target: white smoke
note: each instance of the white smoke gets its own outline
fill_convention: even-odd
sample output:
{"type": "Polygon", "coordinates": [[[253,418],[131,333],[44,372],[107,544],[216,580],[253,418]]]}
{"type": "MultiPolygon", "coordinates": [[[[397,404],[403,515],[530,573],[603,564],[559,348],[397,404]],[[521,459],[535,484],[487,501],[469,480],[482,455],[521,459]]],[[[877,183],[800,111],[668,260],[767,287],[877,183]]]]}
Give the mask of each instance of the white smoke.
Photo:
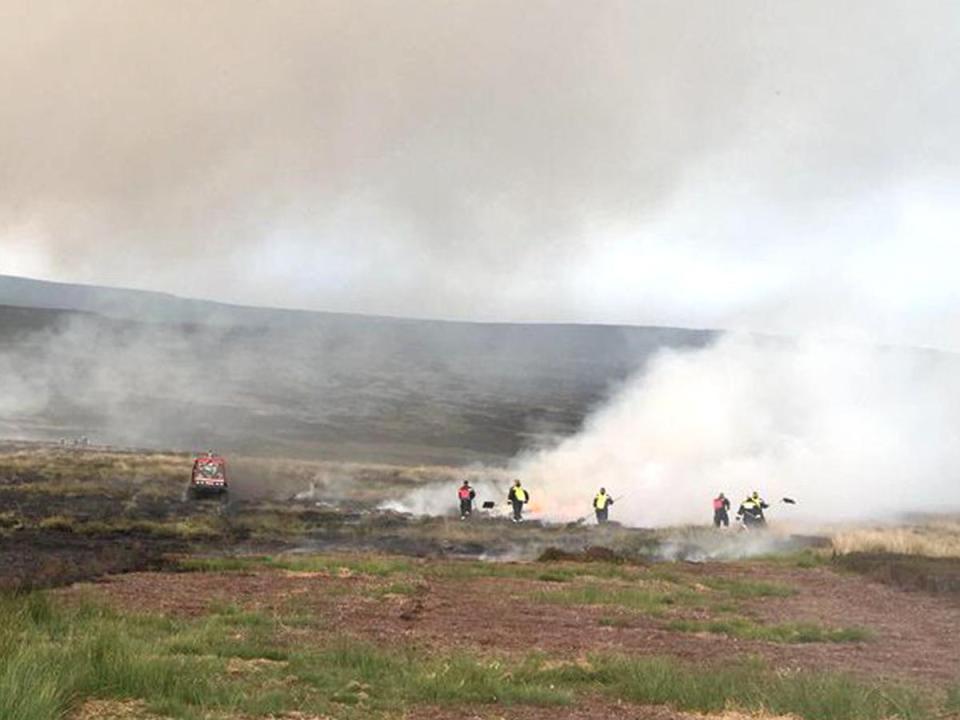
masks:
{"type": "Polygon", "coordinates": [[[949,510],[960,506],[960,358],[944,353],[867,347],[827,341],[790,341],[728,336],[702,350],[662,352],[608,404],[587,418],[583,431],[552,448],[518,457],[514,469],[540,501],[542,518],[566,521],[589,513],[593,494],[603,485],[617,499],[611,518],[633,525],[654,526],[710,522],[712,497],[723,490],[735,508],[746,494],[756,489],[773,505],[770,518],[834,521],[885,516],[901,511],[949,510]],[[775,504],[784,496],[797,499],[797,506],[775,504]]]}
{"type": "Polygon", "coordinates": [[[391,498],[378,505],[379,509],[425,516],[455,515],[459,513],[457,494],[459,483],[464,479],[468,480],[476,493],[473,507],[476,514],[491,517],[507,516],[506,499],[510,484],[509,477],[499,469],[474,467],[466,469],[459,473],[457,479],[449,482],[431,482],[405,493],[399,498],[391,498]],[[483,509],[484,502],[493,502],[495,506],[491,509],[483,509]]]}

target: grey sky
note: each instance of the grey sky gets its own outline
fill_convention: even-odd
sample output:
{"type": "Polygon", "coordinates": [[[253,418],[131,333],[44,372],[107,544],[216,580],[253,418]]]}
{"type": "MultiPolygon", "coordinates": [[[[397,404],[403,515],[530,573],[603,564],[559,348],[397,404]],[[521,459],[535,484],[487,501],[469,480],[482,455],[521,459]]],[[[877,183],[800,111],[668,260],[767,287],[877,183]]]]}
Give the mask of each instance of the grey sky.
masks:
{"type": "Polygon", "coordinates": [[[0,271],[64,280],[141,287],[244,303],[448,318],[674,324],[849,335],[960,348],[960,244],[960,5],[954,2],[714,2],[370,1],[0,2],[0,271]]]}

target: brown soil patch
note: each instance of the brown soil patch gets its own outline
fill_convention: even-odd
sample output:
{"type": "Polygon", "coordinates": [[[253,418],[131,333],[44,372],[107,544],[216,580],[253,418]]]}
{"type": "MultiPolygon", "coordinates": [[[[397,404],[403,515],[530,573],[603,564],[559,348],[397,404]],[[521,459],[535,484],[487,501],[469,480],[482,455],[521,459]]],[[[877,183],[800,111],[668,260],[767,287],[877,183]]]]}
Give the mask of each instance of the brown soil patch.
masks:
{"type": "Polygon", "coordinates": [[[235,573],[134,573],[104,578],[94,583],[79,584],[60,590],[59,595],[69,598],[78,598],[92,593],[123,609],[162,613],[180,617],[197,617],[209,613],[212,609],[235,606],[248,611],[278,612],[290,609],[290,602],[302,603],[318,614],[326,617],[341,596],[353,593],[371,584],[360,576],[342,577],[318,573],[286,573],[279,570],[235,573]]]}
{"type": "MultiPolygon", "coordinates": [[[[621,720],[796,720],[790,716],[776,716],[761,714],[744,714],[737,712],[727,712],[720,715],[703,715],[678,712],[665,707],[640,706],[600,699],[595,699],[570,707],[544,707],[524,706],[510,707],[456,706],[421,706],[409,711],[405,715],[406,720],[607,720],[612,717],[621,720]]],[[[165,718],[146,712],[143,701],[88,700],[70,720],[165,720],[165,718]]],[[[226,720],[230,717],[234,720],[331,720],[327,717],[297,712],[291,712],[280,715],[255,718],[244,716],[216,715],[226,720]]]]}
{"type": "Polygon", "coordinates": [[[904,592],[853,575],[839,574],[825,568],[801,569],[751,564],[676,566],[673,571],[693,581],[709,577],[747,578],[787,584],[798,591],[794,597],[742,601],[741,608],[767,622],[811,622],[830,627],[864,627],[875,635],[865,643],[822,643],[787,645],[665,630],[664,620],[612,607],[591,607],[544,604],[531,597],[537,590],[556,589],[557,583],[503,578],[433,579],[421,584],[413,595],[383,595],[382,590],[395,579],[260,570],[246,573],[134,573],[60,591],[68,597],[90,592],[122,608],[162,612],[180,616],[201,616],[213,607],[229,605],[264,612],[295,610],[315,616],[314,626],[287,629],[291,643],[323,642],[330,633],[349,633],[382,645],[413,647],[432,652],[463,649],[484,654],[545,652],[554,657],[575,660],[597,651],[674,657],[695,662],[726,661],[738,656],[763,656],[779,669],[833,669],[862,675],[906,680],[909,684],[943,686],[956,681],[960,670],[960,610],[942,598],[904,592]],[[600,619],[615,616],[625,622],[601,627],[600,619]]]}
{"type": "Polygon", "coordinates": [[[960,676],[960,609],[953,598],[903,591],[856,575],[836,572],[828,568],[805,569],[773,567],[760,564],[720,565],[694,570],[717,576],[741,577],[787,584],[797,591],[796,595],[785,598],[768,598],[748,604],[754,616],[771,623],[809,622],[831,627],[861,627],[871,631],[875,637],[867,643],[819,643],[803,645],[779,646],[781,657],[790,664],[854,670],[866,675],[908,677],[945,683],[956,682],[960,676]]]}
{"type": "Polygon", "coordinates": [[[521,706],[508,708],[498,707],[487,708],[479,707],[422,707],[409,712],[405,717],[410,720],[608,720],[612,718],[619,720],[686,720],[691,717],[664,708],[631,706],[624,704],[611,704],[607,702],[598,702],[591,705],[587,704],[571,707],[543,707],[521,706]]]}
{"type": "Polygon", "coordinates": [[[541,707],[521,706],[508,708],[458,707],[420,707],[405,716],[410,720],[608,720],[612,718],[619,720],[797,720],[792,716],[776,716],[765,714],[745,714],[738,712],[727,712],[717,715],[705,715],[684,713],[657,706],[641,706],[609,701],[605,699],[597,699],[571,707],[541,707]]]}
{"type": "Polygon", "coordinates": [[[141,701],[131,700],[127,701],[109,700],[87,700],[75,714],[71,716],[71,720],[166,720],[161,716],[149,713],[145,709],[145,704],[141,701]]]}

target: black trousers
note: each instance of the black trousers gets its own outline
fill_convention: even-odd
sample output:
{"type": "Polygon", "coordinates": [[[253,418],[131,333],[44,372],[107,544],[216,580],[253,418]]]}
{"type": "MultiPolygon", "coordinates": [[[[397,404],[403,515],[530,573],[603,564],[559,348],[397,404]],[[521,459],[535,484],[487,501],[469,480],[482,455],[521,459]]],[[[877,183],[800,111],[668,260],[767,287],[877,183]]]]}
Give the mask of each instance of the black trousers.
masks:
{"type": "Polygon", "coordinates": [[[715,527],[721,527],[721,525],[725,527],[729,527],[729,518],[727,510],[722,508],[715,510],[714,518],[714,523],[715,527]]]}
{"type": "Polygon", "coordinates": [[[595,508],[597,523],[602,525],[608,521],[608,508],[602,508],[604,509],[595,508]]]}
{"type": "Polygon", "coordinates": [[[472,510],[472,501],[469,499],[460,499],[460,512],[462,516],[470,515],[472,510]]]}
{"type": "Polygon", "coordinates": [[[524,503],[520,501],[514,500],[512,501],[513,515],[514,520],[520,520],[522,516],[522,512],[524,503]]]}

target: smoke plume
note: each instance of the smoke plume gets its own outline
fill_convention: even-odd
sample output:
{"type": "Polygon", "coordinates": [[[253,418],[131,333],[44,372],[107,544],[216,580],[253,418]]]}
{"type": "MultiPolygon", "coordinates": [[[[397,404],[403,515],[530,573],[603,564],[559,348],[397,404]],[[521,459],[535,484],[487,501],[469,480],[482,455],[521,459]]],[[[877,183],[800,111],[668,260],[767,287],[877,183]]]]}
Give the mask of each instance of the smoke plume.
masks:
{"type": "Polygon", "coordinates": [[[588,322],[752,329],[790,334],[827,328],[900,342],[960,347],[956,326],[958,111],[960,5],[946,1],[871,0],[731,3],[609,0],[599,4],[552,0],[506,1],[258,0],[91,0],[81,3],[12,0],[0,4],[0,252],[0,273],[142,288],[242,303],[383,314],[489,320],[588,322]]]}
{"type": "Polygon", "coordinates": [[[564,521],[589,513],[592,496],[601,485],[618,498],[611,513],[615,519],[634,525],[653,526],[710,522],[712,497],[723,490],[735,507],[750,491],[757,490],[774,506],[767,512],[771,518],[825,521],[885,517],[899,512],[955,509],[960,506],[960,360],[953,355],[810,341],[796,342],[729,336],[706,349],[662,352],[608,404],[588,418],[583,431],[552,448],[519,457],[514,469],[543,502],[543,517],[564,521]],[[776,504],[784,496],[798,500],[797,506],[776,504]]]}

